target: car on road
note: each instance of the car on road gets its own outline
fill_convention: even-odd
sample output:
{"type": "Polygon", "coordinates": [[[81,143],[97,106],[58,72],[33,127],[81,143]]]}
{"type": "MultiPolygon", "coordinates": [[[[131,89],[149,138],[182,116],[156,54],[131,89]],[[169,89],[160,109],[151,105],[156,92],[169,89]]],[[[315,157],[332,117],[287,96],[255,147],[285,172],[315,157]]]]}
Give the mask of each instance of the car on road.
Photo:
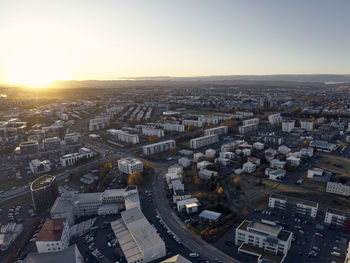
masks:
{"type": "Polygon", "coordinates": [[[199,254],[195,253],[189,253],[189,257],[194,258],[200,257],[199,256],[199,254]]]}

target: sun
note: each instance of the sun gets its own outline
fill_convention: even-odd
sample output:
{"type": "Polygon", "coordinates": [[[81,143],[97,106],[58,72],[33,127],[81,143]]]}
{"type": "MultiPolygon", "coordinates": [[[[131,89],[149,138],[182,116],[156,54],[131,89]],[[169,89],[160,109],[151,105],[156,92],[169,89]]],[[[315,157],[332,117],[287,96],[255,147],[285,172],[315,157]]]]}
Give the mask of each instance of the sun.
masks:
{"type": "Polygon", "coordinates": [[[64,61],[62,60],[62,56],[50,48],[43,46],[30,47],[23,45],[11,54],[11,62],[8,68],[7,74],[7,83],[23,85],[28,87],[37,88],[46,88],[53,80],[66,80],[68,76],[64,61]]]}

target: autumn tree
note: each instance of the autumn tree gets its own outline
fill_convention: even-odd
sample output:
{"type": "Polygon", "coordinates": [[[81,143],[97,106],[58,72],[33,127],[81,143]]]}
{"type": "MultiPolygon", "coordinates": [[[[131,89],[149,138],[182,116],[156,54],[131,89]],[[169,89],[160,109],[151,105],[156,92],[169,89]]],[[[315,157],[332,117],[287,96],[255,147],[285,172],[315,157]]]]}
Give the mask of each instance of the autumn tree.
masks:
{"type": "Polygon", "coordinates": [[[133,173],[129,175],[128,181],[129,185],[138,185],[142,184],[143,180],[143,179],[140,173],[136,171],[133,172],[133,173]]]}
{"type": "Polygon", "coordinates": [[[220,186],[217,188],[217,192],[219,195],[223,195],[224,194],[224,190],[222,186],[220,186]]]}
{"type": "Polygon", "coordinates": [[[173,146],[170,150],[170,153],[174,155],[178,153],[178,150],[176,146],[174,148],[173,146]]]}
{"type": "Polygon", "coordinates": [[[194,125],[190,125],[187,127],[187,131],[190,132],[194,130],[195,129],[194,125]]]}
{"type": "Polygon", "coordinates": [[[160,138],[156,135],[152,135],[150,136],[149,137],[149,142],[154,142],[158,140],[160,138]]]}
{"type": "Polygon", "coordinates": [[[237,176],[233,178],[233,182],[232,180],[234,186],[238,189],[240,188],[240,178],[241,177],[237,176]]]}

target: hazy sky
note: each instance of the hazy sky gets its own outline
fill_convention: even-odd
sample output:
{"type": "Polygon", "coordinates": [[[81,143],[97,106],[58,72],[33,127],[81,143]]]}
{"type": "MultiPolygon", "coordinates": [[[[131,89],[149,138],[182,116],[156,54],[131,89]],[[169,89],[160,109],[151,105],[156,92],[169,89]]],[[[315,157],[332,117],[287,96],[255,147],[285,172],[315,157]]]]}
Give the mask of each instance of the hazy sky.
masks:
{"type": "Polygon", "coordinates": [[[175,0],[122,0],[56,0],[0,0],[0,82],[18,82],[26,84],[41,84],[54,79],[113,79],[125,77],[148,76],[184,76],[207,75],[304,73],[350,73],[350,0],[258,0],[254,1],[244,0],[175,0]]]}

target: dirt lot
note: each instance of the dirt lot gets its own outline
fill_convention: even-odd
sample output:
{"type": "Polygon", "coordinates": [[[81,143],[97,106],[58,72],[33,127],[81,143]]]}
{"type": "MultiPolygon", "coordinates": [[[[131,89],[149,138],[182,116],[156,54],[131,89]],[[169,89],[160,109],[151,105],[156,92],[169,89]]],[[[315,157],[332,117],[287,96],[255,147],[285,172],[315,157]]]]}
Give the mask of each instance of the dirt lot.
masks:
{"type": "Polygon", "coordinates": [[[344,157],[328,155],[324,154],[321,159],[318,163],[318,167],[329,170],[333,172],[350,178],[350,159],[344,157]]]}

